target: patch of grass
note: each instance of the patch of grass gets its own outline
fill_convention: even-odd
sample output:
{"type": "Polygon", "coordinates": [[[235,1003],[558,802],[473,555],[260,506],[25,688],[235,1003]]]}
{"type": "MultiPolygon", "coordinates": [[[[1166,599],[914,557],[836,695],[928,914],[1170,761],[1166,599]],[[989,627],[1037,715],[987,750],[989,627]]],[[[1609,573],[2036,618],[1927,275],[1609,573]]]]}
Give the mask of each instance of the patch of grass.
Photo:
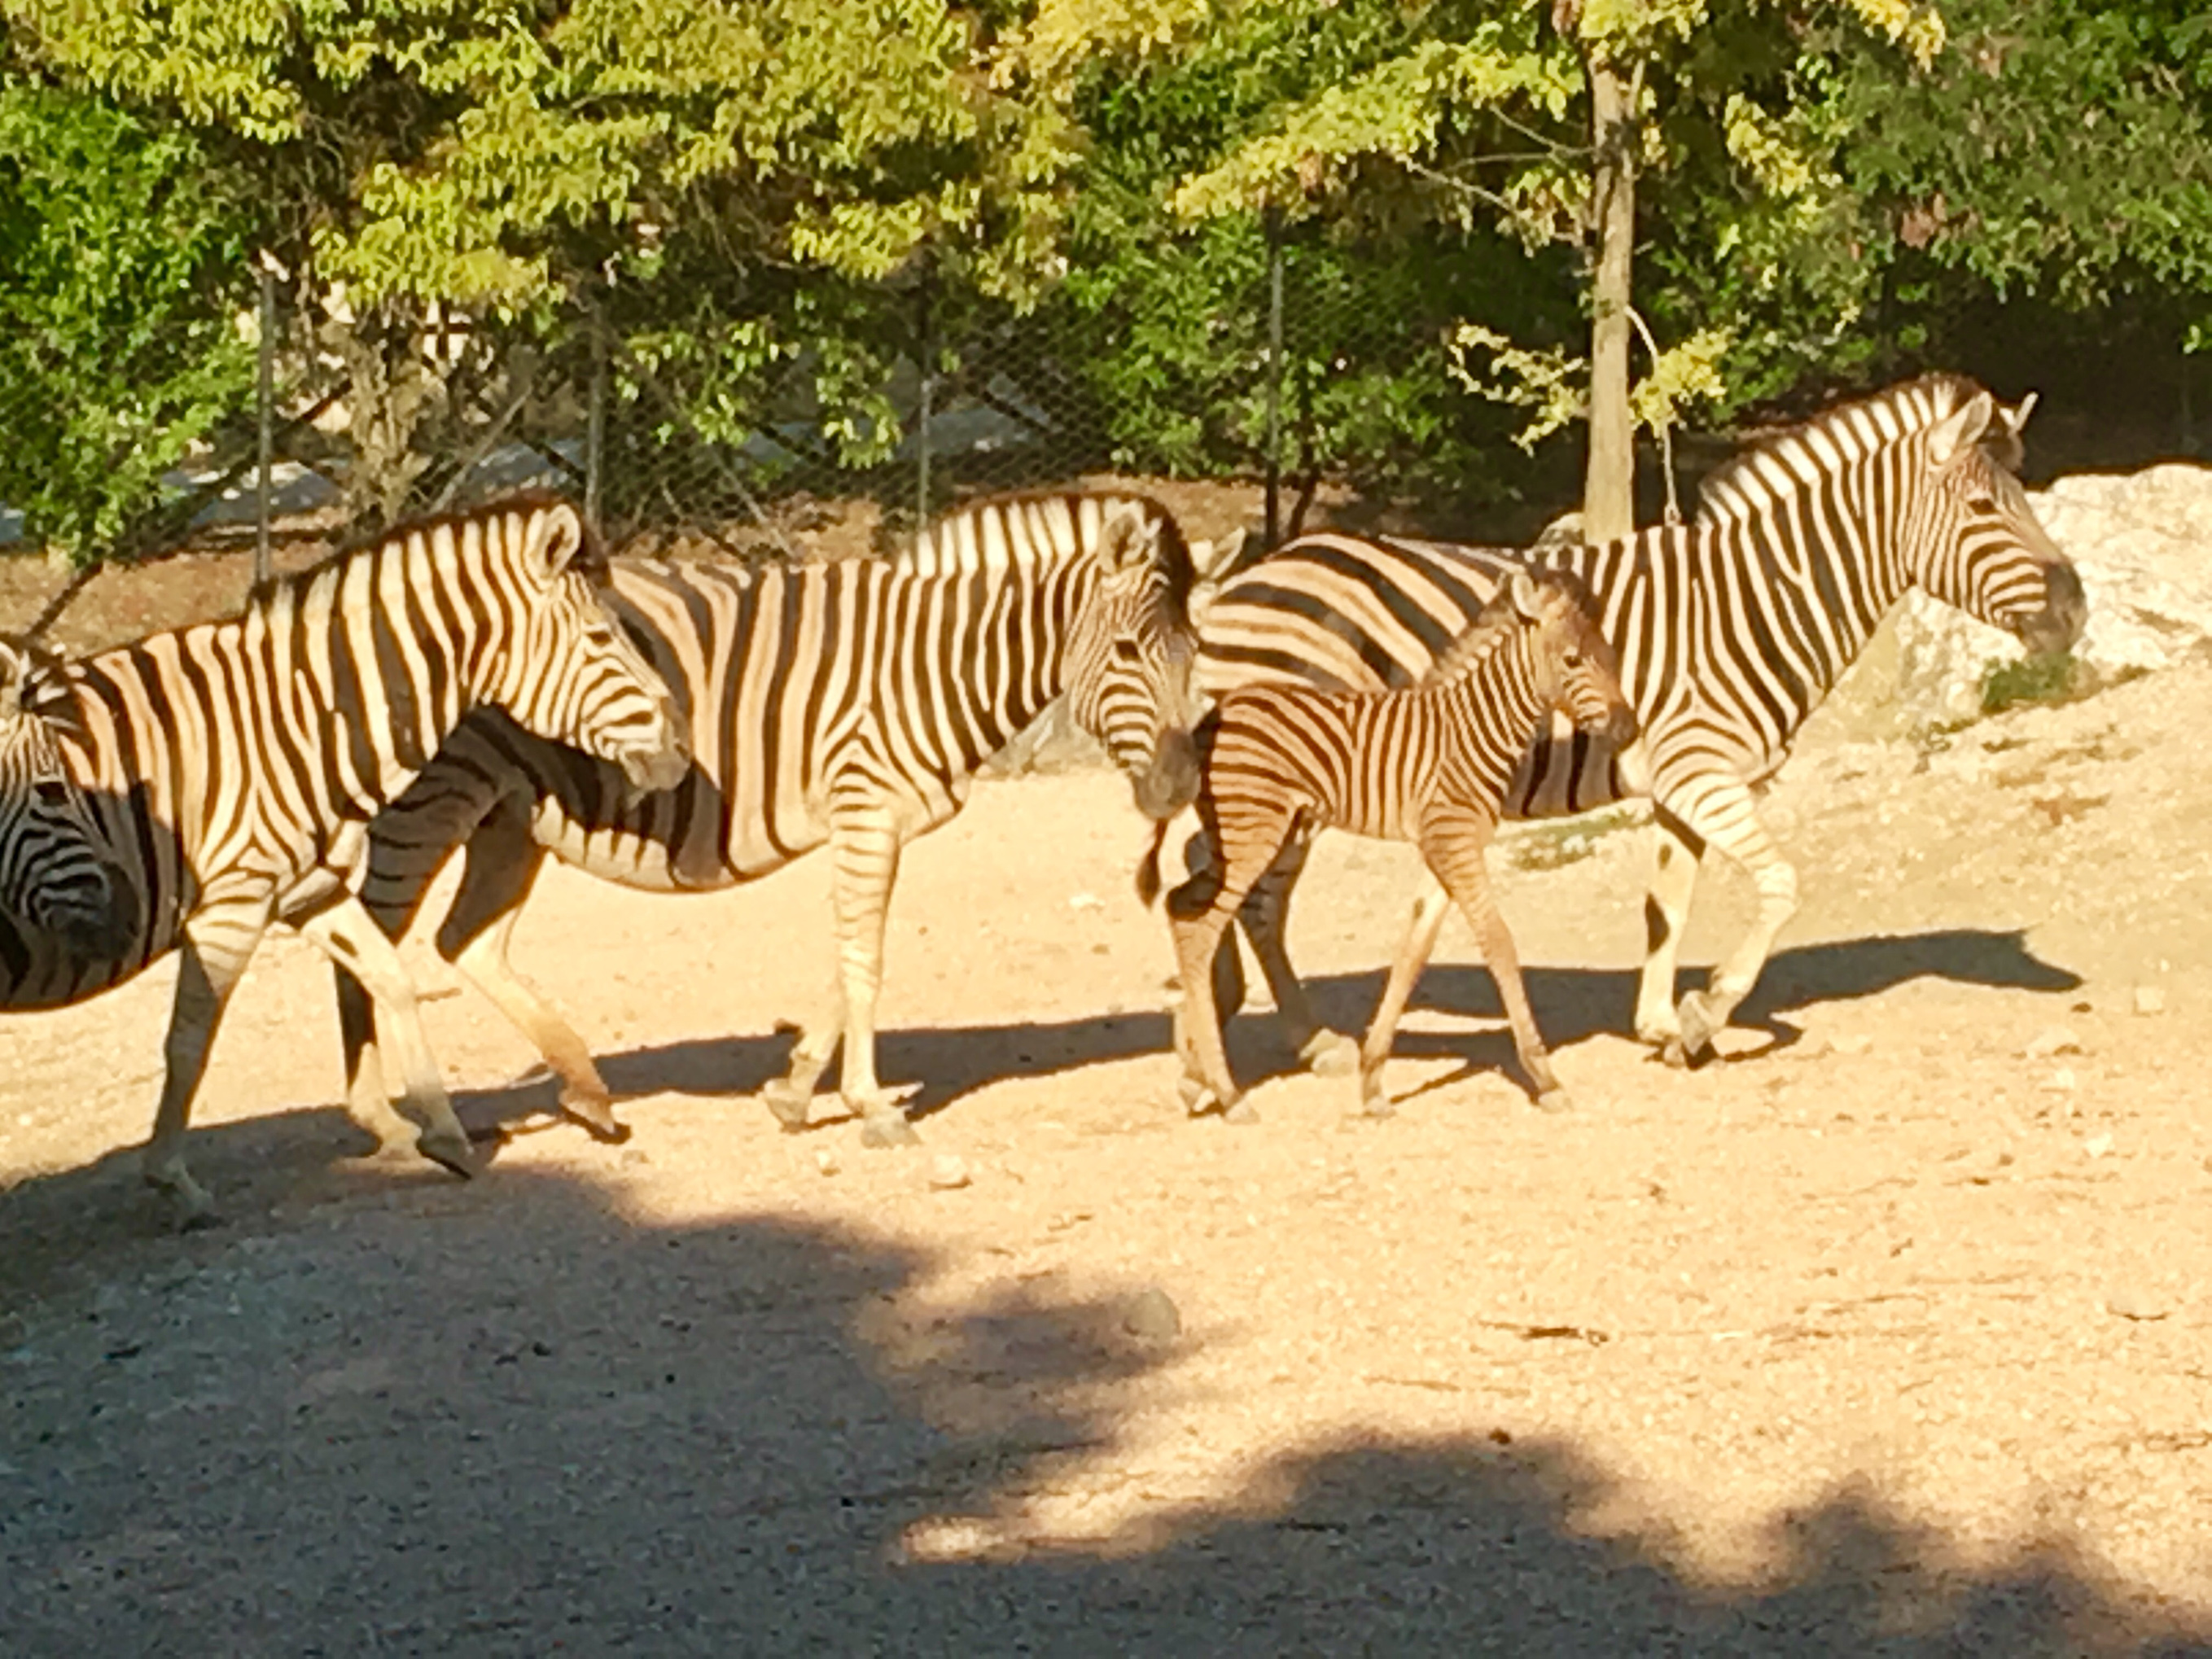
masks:
{"type": "Polygon", "coordinates": [[[1634,804],[1626,804],[1568,819],[1520,825],[1506,840],[1508,857],[1515,869],[1542,871],[1565,867],[1589,856],[1605,836],[1643,821],[1634,804]]]}
{"type": "Polygon", "coordinates": [[[1984,668],[1981,683],[1981,706],[1984,715],[1992,715],[2021,704],[2061,704],[2087,695],[2095,689],[2083,666],[2070,653],[2058,653],[2008,662],[1991,662],[1984,668]]]}

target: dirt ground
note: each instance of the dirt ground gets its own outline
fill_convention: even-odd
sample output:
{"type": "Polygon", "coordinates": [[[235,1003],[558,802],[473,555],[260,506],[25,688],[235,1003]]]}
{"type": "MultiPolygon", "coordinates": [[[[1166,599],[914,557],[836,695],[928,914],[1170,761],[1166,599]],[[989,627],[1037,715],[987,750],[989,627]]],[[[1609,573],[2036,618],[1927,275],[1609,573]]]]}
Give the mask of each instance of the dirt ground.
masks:
{"type": "MultiPolygon", "coordinates": [[[[481,1182],[371,1162],[342,1113],[328,973],[297,939],[271,939],[222,1031],[189,1150],[228,1223],[179,1237],[137,1182],[173,968],[76,1010],[0,1022],[0,1648],[10,1655],[733,1653],[2212,1653],[2212,1302],[2204,1073],[2212,1029],[2212,775],[2187,762],[2212,713],[2212,671],[2191,670],[1974,726],[1933,749],[1812,738],[1773,795],[1773,821],[1803,870],[1807,906],[1721,1060],[1691,1075],[1650,1064],[1625,1036],[1641,946],[1639,832],[1533,831],[1502,850],[1505,902],[1577,1114],[1543,1116],[1500,1070],[1511,1049],[1466,934],[1450,931],[1389,1074],[1399,1116],[1356,1120],[1353,1084],[1295,1075],[1267,1019],[1247,1015],[1231,1043],[1263,1121],[1246,1128],[1177,1116],[1165,929],[1129,892],[1145,829],[1115,778],[1095,771],[982,785],[965,816],[909,854],[892,921],[883,1073],[923,1083],[921,1152],[870,1153],[824,1098],[814,1129],[787,1136],[752,1096],[829,988],[827,866],[817,860],[726,896],[647,898],[553,872],[520,928],[516,955],[592,1036],[635,1138],[613,1148],[550,1119],[524,1045],[472,992],[430,1001],[431,1033],[471,1125],[505,1136],[481,1182]]],[[[1337,1024],[1363,1020],[1413,887],[1402,848],[1327,840],[1303,889],[1292,939],[1337,1024]]],[[[1705,963],[1748,915],[1743,886],[1711,880],[1686,959],[1705,963]]]]}

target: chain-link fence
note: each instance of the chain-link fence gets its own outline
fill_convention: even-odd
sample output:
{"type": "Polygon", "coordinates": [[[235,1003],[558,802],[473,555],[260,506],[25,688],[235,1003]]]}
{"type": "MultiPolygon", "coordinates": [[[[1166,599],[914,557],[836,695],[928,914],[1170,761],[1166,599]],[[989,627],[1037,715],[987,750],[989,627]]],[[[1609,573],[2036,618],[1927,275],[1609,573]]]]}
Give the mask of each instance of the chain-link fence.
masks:
{"type": "Polygon", "coordinates": [[[352,311],[340,296],[264,270],[242,284],[228,323],[151,398],[125,378],[101,402],[62,410],[55,376],[0,355],[0,423],[55,437],[0,464],[0,547],[52,547],[82,565],[149,556],[181,547],[255,551],[258,570],[416,514],[465,507],[512,488],[550,485],[581,499],[617,550],[774,557],[888,548],[923,520],[977,492],[1118,478],[1232,482],[1256,532],[1271,542],[1310,521],[1317,503],[1450,497],[1497,452],[1507,416],[1453,375],[1449,342],[1464,294],[1425,280],[1419,264],[1269,233],[1245,261],[1192,294],[1133,280],[1066,282],[1027,308],[981,301],[923,277],[843,292],[812,337],[702,305],[674,316],[668,292],[609,289],[522,324],[498,325],[433,307],[352,311]]]}

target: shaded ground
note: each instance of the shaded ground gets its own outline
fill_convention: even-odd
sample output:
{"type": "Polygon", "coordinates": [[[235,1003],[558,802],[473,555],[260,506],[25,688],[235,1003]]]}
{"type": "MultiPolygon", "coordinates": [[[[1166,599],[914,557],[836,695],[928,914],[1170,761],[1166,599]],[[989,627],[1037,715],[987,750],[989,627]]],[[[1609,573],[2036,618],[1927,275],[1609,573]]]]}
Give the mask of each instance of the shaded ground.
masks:
{"type": "MultiPolygon", "coordinates": [[[[1976,727],[1936,752],[1814,742],[1777,792],[1773,816],[1804,871],[1808,907],[1723,1060],[1689,1076],[1652,1066],[1624,1039],[1641,941],[1635,835],[1523,836],[1504,896],[1577,1115],[1542,1117],[1497,1069],[1511,1053],[1489,981],[1451,931],[1389,1074],[1398,1118],[1355,1121],[1352,1085],[1286,1075],[1260,1087],[1254,1128],[1178,1121],[1166,1048],[1166,935],[1127,891],[1145,831],[1115,781],[1092,773],[981,787],[969,814],[909,855],[893,921],[884,1073],[928,1081],[921,1156],[868,1155],[842,1121],[787,1137],[749,1093],[783,1060],[777,1024],[827,994],[826,867],[809,863],[731,896],[641,899],[555,872],[521,927],[517,955],[592,1036],[635,1137],[616,1149],[545,1121],[523,1046],[471,993],[431,1001],[432,1034],[473,1123],[510,1134],[482,1182],[367,1164],[341,1114],[327,972],[296,939],[272,940],[220,1039],[191,1154],[231,1222],[179,1239],[136,1184],[172,969],[77,1010],[0,1023],[0,1628],[9,1654],[728,1652],[2212,1653],[2212,1415],[2203,1072],[2212,1050],[2212,779],[2185,760],[2212,705],[2212,674],[2191,671],[1976,727]],[[1141,1318],[1151,1290],[1180,1310],[1179,1335],[1141,1318]],[[932,1190],[939,1154],[963,1159],[970,1185],[932,1190]]],[[[1337,839],[1316,854],[1293,938],[1340,1024],[1364,1017],[1413,885],[1401,850],[1337,839]]],[[[1701,963],[1746,917],[1741,885],[1718,881],[1691,939],[1701,963]]],[[[1248,1076],[1288,1065],[1265,1020],[1247,1018],[1232,1047],[1248,1076]]]]}

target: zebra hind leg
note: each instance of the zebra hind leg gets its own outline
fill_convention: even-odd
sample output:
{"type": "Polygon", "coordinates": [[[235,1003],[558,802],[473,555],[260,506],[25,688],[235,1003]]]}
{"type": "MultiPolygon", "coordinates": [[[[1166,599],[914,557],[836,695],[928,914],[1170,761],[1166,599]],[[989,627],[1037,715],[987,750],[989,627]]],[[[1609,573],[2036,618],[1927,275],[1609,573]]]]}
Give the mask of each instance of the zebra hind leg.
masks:
{"type": "Polygon", "coordinates": [[[786,1132],[796,1133],[807,1127],[813,1098],[820,1079],[836,1055],[843,1034],[842,1010],[821,1024],[803,1029],[793,1048],[787,1075],[766,1084],[760,1091],[763,1098],[786,1132]]]}
{"type": "Polygon", "coordinates": [[[1228,930],[1242,892],[1228,888],[1217,868],[1208,868],[1169,893],[1167,903],[1183,996],[1175,1022],[1175,1045],[1184,1072],[1178,1090],[1187,1116],[1197,1117],[1218,1109],[1225,1121],[1243,1124],[1257,1121],[1257,1115],[1237,1088],[1227,1059],[1212,967],[1224,941],[1233,946],[1228,930]]]}
{"type": "Polygon", "coordinates": [[[1349,1077],[1360,1066],[1360,1048],[1349,1036],[1322,1024],[1286,951],[1290,902],[1310,853],[1312,836],[1310,827],[1292,835],[1239,908],[1238,919],[1253,945],[1290,1041],[1303,1065],[1316,1076],[1349,1077]]]}
{"type": "Polygon", "coordinates": [[[1450,908],[1450,896],[1431,873],[1421,896],[1415,901],[1407,932],[1382,995],[1359,1049],[1358,1062],[1363,1112],[1372,1117],[1391,1117],[1395,1110],[1382,1085],[1381,1073],[1394,1042],[1395,1031],[1413,990],[1432,955],[1443,918],[1450,908]]]}
{"type": "Polygon", "coordinates": [[[413,1158],[416,1152],[416,1128],[396,1110],[386,1093],[377,1039],[374,1010],[367,989],[343,964],[333,961],[347,1094],[347,1112],[352,1122],[378,1142],[379,1156],[413,1158]]]}

